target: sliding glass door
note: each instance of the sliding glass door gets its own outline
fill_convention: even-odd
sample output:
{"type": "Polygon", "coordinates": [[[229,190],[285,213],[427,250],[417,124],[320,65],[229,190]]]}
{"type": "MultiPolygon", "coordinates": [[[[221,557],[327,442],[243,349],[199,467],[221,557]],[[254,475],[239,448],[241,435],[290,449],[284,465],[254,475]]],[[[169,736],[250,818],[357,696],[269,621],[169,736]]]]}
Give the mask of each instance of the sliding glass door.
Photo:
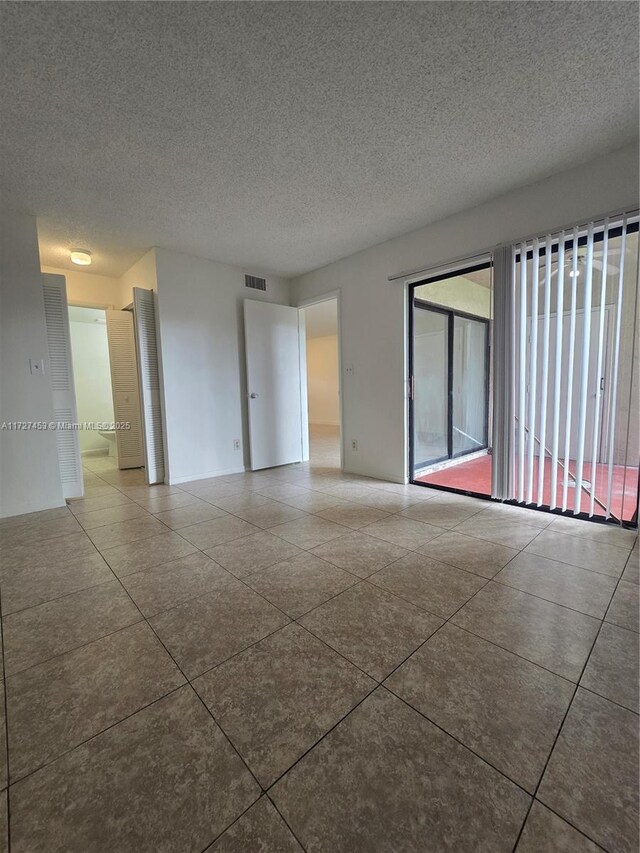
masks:
{"type": "Polygon", "coordinates": [[[416,468],[423,468],[435,462],[449,458],[448,396],[449,392],[449,325],[447,312],[431,310],[417,302],[414,311],[414,331],[413,344],[414,364],[412,404],[413,414],[414,458],[416,468]]]}
{"type": "Polygon", "coordinates": [[[489,320],[432,304],[414,297],[412,307],[412,367],[411,392],[412,468],[414,475],[431,466],[487,448],[488,412],[489,320]]]}

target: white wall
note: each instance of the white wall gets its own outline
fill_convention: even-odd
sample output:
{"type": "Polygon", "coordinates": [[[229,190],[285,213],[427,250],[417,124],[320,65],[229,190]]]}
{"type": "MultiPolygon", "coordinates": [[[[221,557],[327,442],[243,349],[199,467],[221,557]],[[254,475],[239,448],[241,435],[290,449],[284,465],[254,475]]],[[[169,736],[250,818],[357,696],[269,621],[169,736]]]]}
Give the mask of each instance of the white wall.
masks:
{"type": "MultiPolygon", "coordinates": [[[[94,309],[72,308],[70,312],[70,330],[78,422],[109,423],[114,422],[114,415],[106,324],[95,321],[94,314],[98,314],[94,309]],[[87,319],[77,319],[81,312],[86,312],[92,316],[87,319]]],[[[80,449],[82,453],[109,451],[109,442],[96,430],[79,430],[80,449]]]]}
{"type": "Polygon", "coordinates": [[[244,271],[206,259],[158,248],[155,252],[167,448],[167,480],[174,483],[243,470],[248,461],[247,409],[242,302],[247,296],[290,305],[290,290],[288,281],[267,275],[268,289],[266,294],[247,290],[244,285],[244,271]],[[241,450],[233,450],[233,439],[241,439],[241,450]]]}
{"type": "Polygon", "coordinates": [[[378,245],[303,276],[293,281],[295,304],[337,289],[341,290],[341,331],[344,465],[348,471],[402,481],[406,478],[406,363],[405,348],[406,290],[401,281],[389,282],[387,277],[405,270],[429,268],[486,251],[495,245],[551,230],[601,214],[638,205],[638,149],[634,145],[517,191],[419,230],[378,245]],[[358,439],[358,451],[351,450],[351,439],[358,439]]]}
{"type": "Polygon", "coordinates": [[[149,290],[156,290],[157,283],[156,272],[156,249],[151,249],[137,262],[124,273],[119,281],[120,285],[121,308],[133,303],[133,287],[149,290]]]}
{"type": "Polygon", "coordinates": [[[124,304],[122,294],[122,286],[121,279],[104,276],[86,272],[43,266],[42,272],[65,276],[68,304],[82,305],[91,307],[120,309],[124,304]]]}
{"type": "Polygon", "coordinates": [[[338,358],[338,342],[337,335],[307,338],[306,347],[306,356],[308,388],[308,401],[309,423],[320,425],[339,425],[338,358]]]}
{"type": "MultiPolygon", "coordinates": [[[[15,421],[48,422],[53,420],[53,403],[49,380],[49,363],[44,310],[42,278],[40,268],[35,217],[5,212],[0,226],[0,423],[15,421]],[[29,359],[44,362],[44,375],[30,375],[29,359]]],[[[0,518],[64,505],[58,467],[55,432],[47,430],[12,431],[0,429],[0,518]]]]}

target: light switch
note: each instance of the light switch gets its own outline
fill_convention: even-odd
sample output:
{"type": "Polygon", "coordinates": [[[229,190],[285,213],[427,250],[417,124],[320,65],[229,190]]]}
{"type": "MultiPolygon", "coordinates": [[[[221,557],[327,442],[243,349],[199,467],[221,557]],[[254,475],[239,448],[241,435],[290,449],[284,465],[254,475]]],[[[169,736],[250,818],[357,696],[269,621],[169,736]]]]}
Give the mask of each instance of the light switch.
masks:
{"type": "Polygon", "coordinates": [[[29,359],[30,373],[33,375],[40,375],[44,374],[44,364],[42,359],[39,360],[35,359],[29,359]]]}

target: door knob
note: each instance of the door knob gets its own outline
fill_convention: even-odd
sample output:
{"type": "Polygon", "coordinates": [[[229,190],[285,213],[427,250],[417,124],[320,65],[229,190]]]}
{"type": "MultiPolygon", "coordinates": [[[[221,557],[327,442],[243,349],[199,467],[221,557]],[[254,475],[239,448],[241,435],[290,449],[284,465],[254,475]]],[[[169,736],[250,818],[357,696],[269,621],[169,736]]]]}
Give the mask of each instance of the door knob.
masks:
{"type": "Polygon", "coordinates": [[[258,396],[258,394],[253,392],[251,393],[250,394],[250,398],[253,399],[257,398],[258,396]]]}

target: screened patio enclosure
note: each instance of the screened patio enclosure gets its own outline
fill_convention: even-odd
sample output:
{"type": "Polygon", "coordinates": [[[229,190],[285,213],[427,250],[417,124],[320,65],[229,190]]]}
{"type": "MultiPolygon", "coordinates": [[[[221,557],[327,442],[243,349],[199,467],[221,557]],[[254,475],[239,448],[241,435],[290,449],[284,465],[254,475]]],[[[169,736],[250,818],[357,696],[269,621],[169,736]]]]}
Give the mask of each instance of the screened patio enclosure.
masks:
{"type": "MultiPolygon", "coordinates": [[[[465,459],[454,455],[425,462],[416,451],[420,447],[419,424],[434,424],[433,412],[425,419],[424,412],[430,410],[428,377],[434,378],[436,359],[421,359],[419,308],[413,293],[412,434],[412,481],[433,486],[469,492],[546,510],[623,523],[637,523],[640,422],[638,362],[638,215],[619,216],[497,248],[493,253],[491,305],[486,322],[492,333],[487,388],[478,374],[479,354],[474,358],[475,374],[467,373],[467,395],[478,416],[478,399],[487,399],[487,432],[465,459]]],[[[430,281],[443,280],[439,277],[420,282],[421,297],[430,281]]],[[[449,281],[460,280],[460,272],[448,274],[449,281]]]]}

